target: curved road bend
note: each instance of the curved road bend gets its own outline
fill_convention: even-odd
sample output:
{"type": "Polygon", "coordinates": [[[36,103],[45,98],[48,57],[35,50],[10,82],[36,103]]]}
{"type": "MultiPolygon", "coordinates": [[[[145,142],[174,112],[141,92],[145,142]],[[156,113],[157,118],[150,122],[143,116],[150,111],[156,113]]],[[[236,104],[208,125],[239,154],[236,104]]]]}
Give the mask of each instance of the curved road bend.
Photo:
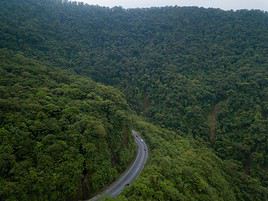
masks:
{"type": "Polygon", "coordinates": [[[136,131],[132,130],[132,134],[138,147],[136,159],[135,160],[129,168],[120,176],[118,180],[117,180],[113,183],[103,192],[97,195],[89,200],[87,201],[96,201],[105,196],[115,197],[119,195],[123,190],[123,189],[131,183],[132,183],[142,170],[143,169],[148,157],[148,148],[144,141],[139,135],[136,131]]]}

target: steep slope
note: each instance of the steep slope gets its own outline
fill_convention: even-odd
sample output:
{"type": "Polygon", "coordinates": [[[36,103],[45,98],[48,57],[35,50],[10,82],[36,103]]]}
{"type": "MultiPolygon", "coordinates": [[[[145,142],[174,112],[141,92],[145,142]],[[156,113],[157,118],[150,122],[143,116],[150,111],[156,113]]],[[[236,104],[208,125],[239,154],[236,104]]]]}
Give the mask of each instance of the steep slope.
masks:
{"type": "Polygon", "coordinates": [[[130,111],[121,93],[113,88],[104,86],[82,77],[76,76],[64,71],[46,67],[38,62],[26,58],[19,54],[1,49],[0,54],[0,111],[0,200],[51,200],[76,200],[89,197],[114,180],[131,162],[135,153],[135,147],[130,128],[130,121],[127,116],[130,111]]]}

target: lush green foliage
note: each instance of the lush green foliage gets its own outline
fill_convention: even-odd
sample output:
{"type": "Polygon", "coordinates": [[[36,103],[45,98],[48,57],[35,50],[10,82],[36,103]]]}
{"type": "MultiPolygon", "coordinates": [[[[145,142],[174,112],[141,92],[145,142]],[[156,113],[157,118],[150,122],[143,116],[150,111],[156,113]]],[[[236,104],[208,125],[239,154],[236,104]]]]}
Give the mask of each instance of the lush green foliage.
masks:
{"type": "Polygon", "coordinates": [[[249,200],[262,201],[268,199],[268,192],[267,188],[263,187],[260,182],[253,178],[242,173],[242,166],[234,161],[224,161],[224,162],[203,145],[194,141],[180,137],[174,133],[169,131],[138,120],[136,125],[137,129],[141,131],[147,142],[150,146],[150,156],[149,163],[137,181],[124,192],[124,194],[115,200],[124,201],[142,201],[153,200],[164,201],[168,200],[179,201],[236,201],[249,200]]]}
{"type": "Polygon", "coordinates": [[[129,127],[130,122],[127,116],[128,107],[121,93],[112,88],[97,84],[92,81],[63,71],[45,67],[35,61],[27,59],[21,55],[1,50],[0,55],[0,107],[1,111],[0,118],[0,200],[10,201],[15,200],[60,200],[86,198],[102,188],[113,180],[126,168],[133,157],[135,150],[129,127]]]}
{"type": "MultiPolygon", "coordinates": [[[[64,67],[100,82],[118,87],[126,96],[128,102],[133,109],[148,120],[163,127],[171,129],[187,137],[192,137],[202,144],[212,148],[218,156],[227,162],[223,162],[205,149],[188,146],[192,151],[192,156],[182,155],[178,158],[171,158],[178,168],[169,174],[180,176],[184,166],[188,168],[191,161],[196,160],[192,168],[200,164],[197,177],[202,181],[206,181],[211,188],[212,183],[208,182],[201,173],[206,168],[217,171],[211,176],[219,178],[219,185],[228,184],[224,194],[230,189],[229,200],[256,200],[267,199],[266,192],[268,185],[267,169],[268,161],[267,152],[268,98],[268,13],[260,11],[224,11],[216,9],[166,7],[162,8],[124,10],[120,8],[110,9],[58,0],[2,0],[0,4],[0,48],[7,48],[21,55],[37,60],[50,66],[64,67]],[[197,160],[198,152],[204,152],[204,158],[197,160]],[[206,167],[203,160],[214,161],[216,165],[209,161],[206,167]],[[182,158],[187,162],[181,163],[182,158]]],[[[67,98],[72,99],[71,104],[57,104],[52,100],[51,104],[62,107],[66,105],[67,112],[73,113],[73,101],[78,104],[81,111],[84,106],[82,103],[88,99],[81,90],[71,84],[77,79],[73,78],[63,87],[54,87],[68,91],[67,98]]],[[[103,125],[107,133],[112,132],[104,122],[109,122],[112,126],[117,116],[108,118],[103,110],[98,116],[94,110],[93,120],[103,125]]],[[[47,83],[43,83],[39,93],[22,88],[33,100],[40,99],[48,93],[53,93],[54,89],[47,90],[47,83]]],[[[180,143],[172,142],[174,135],[166,131],[163,147],[171,146],[173,151],[179,150],[180,143]]],[[[128,104],[121,98],[116,99],[114,108],[119,104],[121,109],[125,111],[128,104]]],[[[223,196],[219,191],[219,187],[215,192],[210,190],[205,193],[217,199],[223,196]]],[[[143,181],[153,188],[157,188],[149,179],[149,172],[143,181]]],[[[182,193],[181,198],[188,199],[188,194],[175,184],[176,189],[182,193]]],[[[101,102],[107,91],[114,90],[101,86],[101,102]]],[[[30,120],[34,114],[17,112],[21,120],[25,114],[30,120]]],[[[168,173],[162,173],[163,169],[160,165],[157,170],[169,181],[168,173]]],[[[40,82],[37,71],[29,78],[40,82]]],[[[6,87],[1,90],[1,95],[13,92],[6,87]]],[[[92,193],[105,184],[98,181],[92,193]]],[[[14,102],[4,101],[0,107],[7,107],[14,102]]],[[[46,81],[53,78],[54,72],[46,75],[46,81]]],[[[95,101],[91,107],[97,110],[99,102],[95,101]]],[[[157,135],[152,135],[150,139],[157,143],[157,135]]],[[[163,155],[157,155],[155,160],[164,160],[163,155]]],[[[43,110],[44,115],[48,116],[51,109],[43,110]]],[[[123,129],[125,125],[119,125],[115,130],[123,129]]],[[[127,152],[122,158],[128,158],[131,154],[127,152]]],[[[107,138],[105,144],[112,143],[111,139],[107,138]]],[[[115,146],[119,153],[120,141],[115,146]]],[[[196,199],[202,199],[196,190],[196,199]]],[[[125,160],[118,160],[117,164],[126,162],[125,160]]],[[[111,181],[112,175],[110,179],[104,178],[105,182],[111,181]]],[[[49,116],[50,121],[54,123],[53,118],[49,116]]],[[[45,97],[41,101],[49,101],[45,97]]],[[[29,109],[38,110],[33,106],[29,109]]],[[[135,194],[133,200],[139,196],[135,194]]],[[[130,192],[126,197],[131,197],[130,192]]],[[[190,188],[194,188],[191,183],[190,188]]]]}

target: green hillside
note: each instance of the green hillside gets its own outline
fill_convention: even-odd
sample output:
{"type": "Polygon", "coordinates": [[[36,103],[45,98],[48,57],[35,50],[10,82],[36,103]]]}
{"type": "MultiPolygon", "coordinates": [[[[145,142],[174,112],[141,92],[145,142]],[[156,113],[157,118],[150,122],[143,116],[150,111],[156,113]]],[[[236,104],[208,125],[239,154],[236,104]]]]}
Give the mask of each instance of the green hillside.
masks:
{"type": "Polygon", "coordinates": [[[129,201],[144,201],[151,200],[164,201],[168,200],[181,201],[240,201],[249,200],[262,201],[268,199],[268,191],[266,187],[262,186],[261,182],[254,178],[243,173],[241,164],[233,160],[223,161],[214,154],[211,150],[206,148],[204,144],[188,139],[179,136],[175,133],[158,127],[138,119],[136,121],[136,128],[141,131],[150,147],[150,159],[149,163],[137,181],[125,191],[119,198],[106,200],[129,201]]]}
{"type": "Polygon", "coordinates": [[[17,200],[23,201],[30,200],[76,200],[89,197],[114,180],[131,162],[135,153],[135,148],[130,129],[129,108],[121,93],[115,89],[98,84],[88,79],[60,70],[50,67],[46,67],[40,63],[9,51],[1,50],[0,55],[0,107],[1,111],[0,118],[0,200],[10,201],[17,200]]]}
{"type": "Polygon", "coordinates": [[[267,200],[268,180],[267,170],[268,164],[268,12],[256,10],[225,11],[218,9],[208,9],[192,7],[170,7],[143,9],[106,8],[59,0],[1,0],[0,5],[1,93],[1,129],[0,186],[0,201],[10,199],[40,200],[40,194],[46,194],[45,200],[74,200],[94,194],[117,177],[127,166],[134,155],[134,144],[130,137],[130,128],[134,125],[142,131],[150,146],[151,153],[149,164],[137,182],[117,199],[128,200],[233,200],[244,201],[267,200]],[[64,161],[58,160],[62,155],[53,154],[54,150],[60,153],[66,149],[66,157],[64,161]],[[64,168],[71,169],[70,174],[64,174],[58,163],[64,168]],[[51,167],[48,172],[42,171],[46,167],[51,167]],[[48,180],[54,180],[53,184],[47,185],[48,180]],[[132,117],[134,112],[138,115],[137,119],[132,117]],[[32,188],[32,183],[37,183],[36,188],[32,188]]]}

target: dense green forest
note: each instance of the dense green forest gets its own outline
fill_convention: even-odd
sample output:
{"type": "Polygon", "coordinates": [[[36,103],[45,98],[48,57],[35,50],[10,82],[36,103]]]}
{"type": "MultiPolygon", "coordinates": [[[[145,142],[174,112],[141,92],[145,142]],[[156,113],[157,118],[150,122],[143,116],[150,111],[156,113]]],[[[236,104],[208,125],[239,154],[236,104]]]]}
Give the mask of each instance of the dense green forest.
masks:
{"type": "Polygon", "coordinates": [[[119,201],[142,201],[153,200],[164,201],[168,200],[181,201],[242,201],[247,200],[262,201],[268,199],[268,191],[266,187],[262,186],[261,182],[250,176],[243,173],[241,164],[233,160],[223,161],[201,143],[197,142],[192,139],[186,139],[173,132],[161,128],[145,122],[140,119],[136,119],[136,128],[141,131],[150,147],[150,159],[149,163],[142,174],[134,184],[126,189],[122,195],[115,199],[105,199],[108,201],[118,200],[119,201]]]}
{"type": "Polygon", "coordinates": [[[53,68],[45,67],[37,61],[28,59],[19,54],[1,49],[0,56],[0,91],[1,95],[0,104],[1,111],[0,116],[0,200],[6,201],[10,200],[75,200],[87,198],[111,182],[127,167],[134,156],[135,148],[130,131],[130,120],[127,115],[129,109],[123,96],[120,92],[112,88],[98,84],[88,79],[81,77],[53,68]]]}
{"type": "MultiPolygon", "coordinates": [[[[149,142],[152,153],[148,167],[136,183],[128,189],[120,199],[125,200],[239,200],[243,201],[266,200],[268,187],[268,136],[268,13],[257,10],[223,11],[219,9],[209,9],[190,7],[170,7],[143,9],[106,8],[59,0],[1,0],[0,6],[1,90],[1,144],[4,156],[0,158],[1,163],[0,200],[14,199],[24,193],[26,199],[32,199],[42,193],[53,196],[48,200],[71,198],[92,195],[114,179],[127,165],[134,155],[134,146],[129,137],[132,124],[141,129],[149,142]],[[38,189],[29,188],[30,182],[37,182],[33,179],[51,177],[52,173],[43,174],[38,165],[38,148],[44,154],[51,144],[59,141],[66,146],[75,141],[67,154],[66,162],[71,164],[72,173],[63,177],[69,182],[56,177],[54,186],[45,184],[46,180],[38,181],[38,189]],[[23,167],[21,161],[31,161],[24,166],[29,172],[33,168],[33,174],[17,172],[12,167],[23,167]],[[91,137],[87,138],[85,133],[86,128],[81,128],[80,121],[89,127],[91,137]],[[129,118],[134,111],[146,120],[138,120],[129,118]],[[118,88],[118,90],[95,83],[91,80],[118,88]],[[206,170],[215,170],[210,179],[206,170]],[[18,138],[3,137],[14,135],[22,136],[18,138]],[[173,168],[164,170],[170,162],[173,168]],[[64,183],[64,193],[58,188],[64,183]],[[90,169],[95,174],[91,175],[86,172],[90,169]],[[24,143],[29,150],[22,150],[24,143]],[[155,125],[143,123],[147,120],[155,125]],[[50,140],[43,142],[47,135],[50,140]],[[89,157],[87,152],[91,150],[89,157]]],[[[51,158],[51,165],[58,167],[58,159],[51,158]]],[[[60,170],[50,169],[58,176],[60,170]]]]}

